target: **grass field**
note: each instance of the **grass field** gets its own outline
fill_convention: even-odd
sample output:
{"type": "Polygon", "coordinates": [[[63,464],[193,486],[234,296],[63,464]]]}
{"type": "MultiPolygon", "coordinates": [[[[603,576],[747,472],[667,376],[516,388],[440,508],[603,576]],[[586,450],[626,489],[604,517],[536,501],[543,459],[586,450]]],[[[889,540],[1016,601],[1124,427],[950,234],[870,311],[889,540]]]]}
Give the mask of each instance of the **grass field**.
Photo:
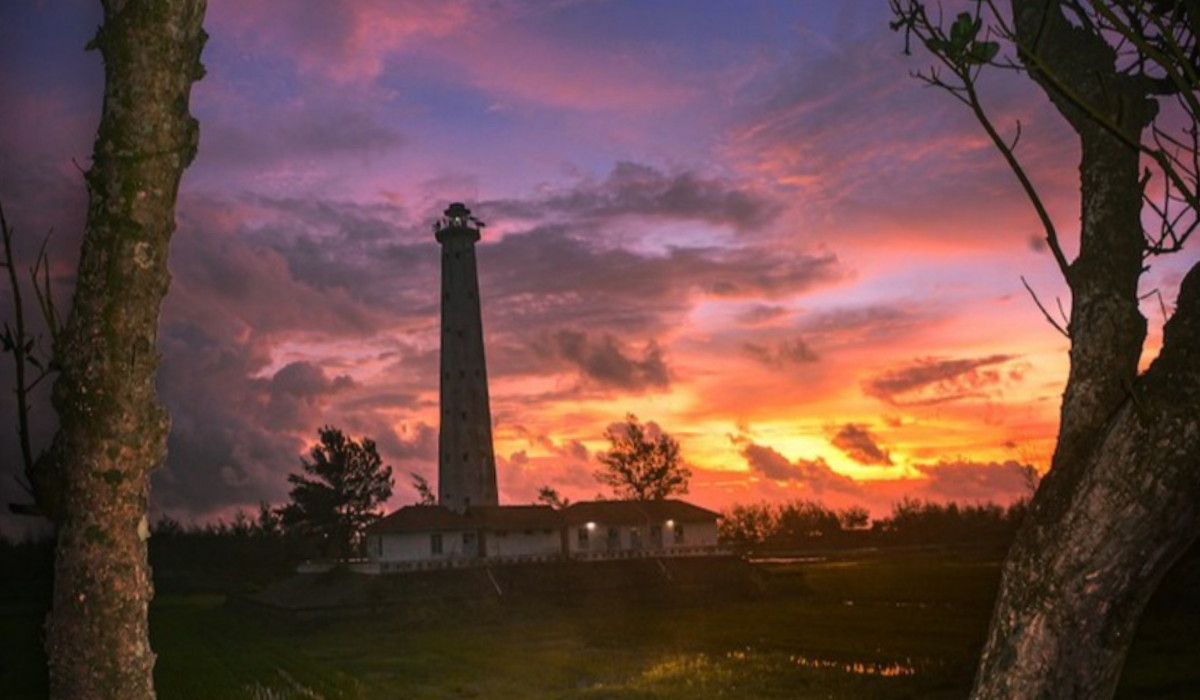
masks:
{"type": "MultiPolygon", "coordinates": [[[[984,557],[915,556],[772,567],[775,595],[741,601],[554,604],[534,602],[432,608],[403,616],[302,627],[269,625],[227,612],[220,596],[160,597],[152,612],[152,641],[159,656],[156,674],[159,696],[165,700],[224,698],[587,698],[591,699],[746,698],[962,698],[968,693],[976,655],[983,639],[998,574],[998,563],[984,557]]],[[[1200,697],[1200,628],[1194,606],[1185,614],[1167,605],[1152,608],[1132,653],[1121,698],[1200,697]]],[[[45,695],[37,635],[39,616],[27,610],[0,614],[0,698],[19,698],[45,695]]]]}

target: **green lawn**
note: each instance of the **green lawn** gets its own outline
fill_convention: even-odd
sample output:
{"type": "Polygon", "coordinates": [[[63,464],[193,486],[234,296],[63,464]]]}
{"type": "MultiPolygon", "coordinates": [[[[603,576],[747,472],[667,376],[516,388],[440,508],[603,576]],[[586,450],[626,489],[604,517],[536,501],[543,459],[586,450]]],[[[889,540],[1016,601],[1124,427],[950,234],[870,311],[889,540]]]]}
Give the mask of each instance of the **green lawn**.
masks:
{"type": "MultiPolygon", "coordinates": [[[[226,612],[219,597],[162,597],[154,606],[152,619],[159,697],[165,700],[212,698],[689,698],[960,698],[966,695],[994,593],[999,564],[983,558],[913,557],[775,567],[777,594],[760,599],[718,603],[589,603],[573,607],[526,601],[516,605],[446,606],[407,616],[297,628],[266,625],[226,612]]],[[[1152,610],[1132,653],[1122,698],[1195,697],[1200,685],[1200,637],[1194,607],[1186,616],[1171,608],[1152,610]]],[[[38,618],[29,612],[10,611],[0,617],[0,698],[39,697],[45,681],[36,671],[38,618]]]]}

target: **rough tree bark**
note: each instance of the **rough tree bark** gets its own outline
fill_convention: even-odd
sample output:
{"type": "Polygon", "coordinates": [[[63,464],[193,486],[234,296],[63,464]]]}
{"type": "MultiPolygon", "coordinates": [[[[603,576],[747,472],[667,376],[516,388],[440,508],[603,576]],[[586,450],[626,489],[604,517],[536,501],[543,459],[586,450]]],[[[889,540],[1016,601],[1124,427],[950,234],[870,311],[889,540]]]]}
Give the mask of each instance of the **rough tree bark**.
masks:
{"type": "Polygon", "coordinates": [[[204,74],[199,58],[206,37],[202,29],[205,0],[104,0],[104,23],[92,44],[103,56],[106,80],[103,108],[91,167],[86,176],[90,207],[72,309],[55,353],[61,369],[51,397],[61,424],[38,478],[57,529],[53,602],[45,637],[52,699],[153,699],[153,653],[149,645],[147,615],[152,587],[146,552],[148,478],[164,457],[168,419],[156,396],[156,332],[161,303],[168,286],[167,255],[180,177],[196,153],[199,128],[187,109],[191,87],[204,74]]]}
{"type": "Polygon", "coordinates": [[[1072,294],[1070,370],[1061,408],[1060,431],[1051,469],[1031,503],[1030,514],[1005,563],[1001,589],[972,697],[981,700],[1108,698],[1114,693],[1138,618],[1165,572],[1200,533],[1200,264],[1186,275],[1158,357],[1139,377],[1138,366],[1146,335],[1146,321],[1139,311],[1137,285],[1144,268],[1143,201],[1137,144],[1156,113],[1148,83],[1118,72],[1115,52],[1103,37],[1067,20],[1058,1],[1012,0],[1013,24],[1025,66],[1080,137],[1082,214],[1080,252],[1065,274],[1072,294]]]}

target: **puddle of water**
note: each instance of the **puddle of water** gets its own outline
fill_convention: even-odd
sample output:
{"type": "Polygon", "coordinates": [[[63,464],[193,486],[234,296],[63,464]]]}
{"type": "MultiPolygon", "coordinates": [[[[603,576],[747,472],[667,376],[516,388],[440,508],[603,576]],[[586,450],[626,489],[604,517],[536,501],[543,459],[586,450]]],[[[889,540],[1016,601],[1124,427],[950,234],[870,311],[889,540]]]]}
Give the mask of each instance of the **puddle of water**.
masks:
{"type": "Polygon", "coordinates": [[[857,675],[868,675],[886,677],[898,677],[916,675],[917,669],[909,663],[849,662],[816,659],[799,655],[791,655],[791,659],[796,665],[807,668],[834,669],[857,675]]]}
{"type": "Polygon", "coordinates": [[[784,564],[807,563],[822,563],[828,561],[828,557],[824,556],[798,556],[796,557],[774,557],[752,558],[748,561],[753,564],[784,564]]]}
{"type": "MultiPolygon", "coordinates": [[[[852,662],[815,658],[797,654],[791,654],[786,657],[793,664],[805,668],[828,670],[834,670],[857,675],[867,675],[885,677],[899,677],[916,675],[918,669],[909,659],[904,662],[879,662],[857,661],[852,662]]],[[[749,649],[729,651],[725,655],[727,659],[738,661],[746,661],[751,659],[755,652],[749,649]]]]}

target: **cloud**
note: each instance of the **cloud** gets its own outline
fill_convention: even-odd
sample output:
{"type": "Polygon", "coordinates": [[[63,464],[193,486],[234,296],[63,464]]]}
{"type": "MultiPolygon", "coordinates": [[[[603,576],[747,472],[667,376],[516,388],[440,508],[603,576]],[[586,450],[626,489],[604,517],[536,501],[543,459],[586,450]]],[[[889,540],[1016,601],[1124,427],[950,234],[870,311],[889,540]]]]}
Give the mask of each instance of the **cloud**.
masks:
{"type": "Polygon", "coordinates": [[[632,352],[625,350],[615,336],[606,333],[595,337],[581,331],[562,329],[545,337],[535,345],[535,351],[544,357],[564,360],[577,368],[584,378],[600,386],[635,391],[644,391],[654,389],[666,389],[670,383],[670,373],[658,345],[653,341],[647,342],[642,351],[640,360],[632,356],[632,352]]]}
{"type": "Polygon", "coordinates": [[[742,346],[743,351],[762,364],[770,368],[780,368],[817,362],[820,358],[802,338],[797,337],[789,341],[785,340],[771,346],[762,345],[751,342],[745,342],[742,346]]]}
{"type": "MultiPolygon", "coordinates": [[[[1014,355],[997,354],[978,358],[950,359],[932,358],[919,359],[904,367],[886,371],[862,382],[864,393],[894,405],[930,405],[983,396],[986,389],[1005,381],[1006,375],[996,369],[987,369],[1016,359],[1014,355]]],[[[1019,380],[1021,373],[1009,373],[1007,379],[1019,380]]]]}
{"type": "MultiPolygon", "coordinates": [[[[309,362],[293,362],[280,369],[266,384],[269,398],[262,414],[262,424],[281,430],[304,429],[313,414],[320,410],[325,397],[353,387],[356,383],[348,376],[342,375],[330,380],[321,368],[309,362]]],[[[261,384],[263,380],[256,380],[254,384],[261,384]]]]}
{"type": "Polygon", "coordinates": [[[497,243],[480,247],[479,254],[482,292],[495,308],[517,327],[534,327],[534,323],[553,326],[569,324],[618,329],[634,334],[676,323],[697,300],[707,297],[727,299],[786,298],[837,280],[842,272],[836,257],[827,253],[810,254],[764,250],[751,247],[673,247],[662,253],[649,253],[604,245],[602,241],[571,236],[561,227],[539,227],[525,232],[510,234],[497,243]]]}
{"type": "Polygon", "coordinates": [[[918,334],[934,320],[938,312],[927,309],[916,303],[905,303],[895,302],[829,309],[805,315],[797,325],[807,338],[816,342],[822,347],[860,347],[866,344],[889,343],[918,334]]]}
{"type": "Polygon", "coordinates": [[[294,0],[282,12],[277,4],[265,0],[248,0],[237,3],[217,3],[210,11],[210,24],[222,30],[225,36],[235,37],[241,51],[288,57],[303,73],[327,76],[337,80],[358,80],[378,76],[388,55],[425,38],[446,36],[464,26],[479,9],[476,3],[460,0],[431,3],[408,0],[352,0],[345,2],[327,2],[323,0],[294,0]]]}
{"type": "Polygon", "coordinates": [[[1001,463],[993,462],[980,462],[960,459],[953,461],[944,461],[933,464],[913,465],[928,478],[924,490],[942,499],[963,501],[1004,500],[1029,496],[1039,477],[1033,467],[1010,460],[1001,463]]]}
{"type": "MultiPolygon", "coordinates": [[[[730,129],[729,152],[748,171],[800,197],[798,216],[824,224],[820,230],[850,232],[856,239],[910,251],[916,246],[935,251],[993,249],[1022,241],[1034,223],[1010,172],[968,110],[947,95],[923,89],[908,73],[927,68],[920,60],[901,57],[902,42],[880,21],[869,30],[840,32],[832,49],[821,46],[800,47],[794,60],[769,63],[746,82],[737,99],[739,113],[730,129]]],[[[1031,99],[1029,81],[1012,76],[996,76],[987,88],[988,115],[1009,138],[1016,123],[1024,125],[1020,156],[1027,171],[1039,173],[1039,189],[1058,215],[1060,201],[1072,202],[1078,186],[1055,174],[1063,171],[1059,163],[1076,161],[1076,141],[1045,99],[1031,99]]]]}
{"type": "Polygon", "coordinates": [[[422,421],[406,423],[401,426],[399,433],[394,430],[385,430],[378,433],[385,436],[378,441],[381,449],[397,459],[406,462],[410,460],[436,464],[439,447],[439,437],[438,428],[422,421]]]}
{"type": "Polygon", "coordinates": [[[575,218],[591,220],[633,216],[689,221],[701,221],[743,230],[762,225],[782,210],[779,203],[729,181],[717,178],[706,178],[687,171],[668,174],[650,166],[631,162],[619,162],[603,182],[584,181],[571,188],[530,200],[505,200],[486,202],[482,205],[504,217],[531,219],[547,218],[566,213],[575,218]]]}
{"type": "Polygon", "coordinates": [[[302,399],[315,397],[355,386],[355,382],[348,376],[342,374],[330,380],[321,368],[311,362],[297,361],[286,365],[274,374],[270,381],[270,388],[273,395],[288,395],[302,399]]]}
{"type": "Polygon", "coordinates": [[[865,425],[846,423],[836,430],[830,439],[831,444],[839,449],[849,457],[860,464],[867,465],[890,466],[894,464],[889,453],[879,447],[874,437],[869,431],[865,425]]]}
{"type": "Polygon", "coordinates": [[[754,304],[740,314],[737,319],[740,324],[748,326],[753,326],[764,325],[776,321],[785,317],[790,313],[788,309],[782,306],[763,304],[754,304]]]}
{"type": "MultiPolygon", "coordinates": [[[[407,141],[400,133],[362,113],[338,109],[317,115],[308,109],[298,113],[294,110],[271,114],[270,107],[256,111],[256,118],[262,120],[249,128],[219,118],[207,121],[201,133],[200,165],[205,166],[215,162],[239,168],[257,168],[296,161],[335,158],[341,156],[372,155],[400,148],[407,141]]],[[[238,118],[245,119],[245,114],[238,114],[238,118]]]]}
{"type": "MultiPolygon", "coordinates": [[[[385,461],[408,455],[428,457],[428,437],[422,432],[401,440],[384,414],[401,419],[417,406],[419,393],[394,382],[381,394],[329,366],[354,364],[351,360],[279,359],[280,348],[351,341],[360,347],[402,316],[387,307],[357,297],[358,290],[344,280],[340,285],[314,275],[305,280],[304,256],[285,246],[271,247],[273,231],[252,225],[277,212],[240,201],[191,197],[183,199],[171,260],[173,283],[161,320],[159,390],[172,419],[167,462],[154,476],[154,505],[183,518],[206,517],[235,505],[251,506],[260,500],[279,503],[287,496],[286,474],[296,470],[302,450],[321,425],[332,424],[356,436],[366,435],[377,441],[385,461]]],[[[353,270],[362,247],[347,246],[347,258],[337,264],[353,270]]],[[[411,351],[396,345],[397,362],[411,351]]],[[[306,357],[328,357],[320,352],[306,357]]]]}
{"type": "Polygon", "coordinates": [[[784,481],[806,486],[818,494],[826,490],[855,493],[861,490],[859,485],[850,478],[833,471],[822,458],[811,460],[799,459],[793,462],[771,447],[756,444],[743,438],[737,438],[734,442],[743,442],[741,453],[751,471],[774,481],[784,481]]]}

